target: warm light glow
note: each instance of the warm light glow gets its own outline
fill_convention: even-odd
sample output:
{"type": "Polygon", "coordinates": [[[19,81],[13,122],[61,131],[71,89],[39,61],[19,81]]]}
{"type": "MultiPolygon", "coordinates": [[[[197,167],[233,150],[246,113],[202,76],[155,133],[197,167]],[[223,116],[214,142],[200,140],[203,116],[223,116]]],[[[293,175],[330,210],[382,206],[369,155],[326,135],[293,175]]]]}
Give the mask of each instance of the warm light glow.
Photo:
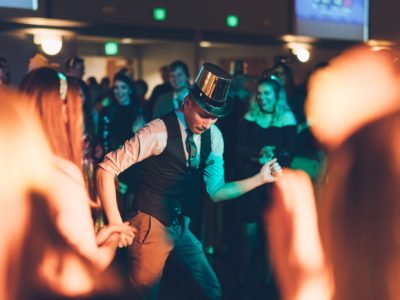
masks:
{"type": "Polygon", "coordinates": [[[389,47],[394,46],[394,43],[389,41],[383,40],[369,40],[368,39],[367,44],[372,47],[374,46],[389,47]]]}
{"type": "Polygon", "coordinates": [[[300,43],[288,43],[288,47],[297,58],[300,62],[304,63],[307,62],[310,58],[310,49],[309,51],[310,46],[308,44],[300,43]]]}
{"type": "Polygon", "coordinates": [[[122,40],[121,38],[121,43],[124,44],[131,44],[135,41],[133,39],[129,38],[123,38],[122,40]]]}
{"type": "Polygon", "coordinates": [[[280,38],[285,42],[290,43],[311,43],[316,40],[315,39],[311,37],[306,36],[290,35],[284,35],[280,38]]]}
{"type": "Polygon", "coordinates": [[[298,49],[296,53],[296,55],[299,61],[304,63],[308,61],[310,57],[310,51],[308,49],[304,48],[305,49],[298,49]]]}
{"type": "Polygon", "coordinates": [[[41,43],[41,46],[44,52],[48,55],[55,55],[59,53],[61,51],[62,47],[62,41],[61,37],[45,37],[41,43]]]}
{"type": "Polygon", "coordinates": [[[201,41],[200,43],[200,47],[206,48],[211,47],[211,42],[207,41],[201,41]]]}

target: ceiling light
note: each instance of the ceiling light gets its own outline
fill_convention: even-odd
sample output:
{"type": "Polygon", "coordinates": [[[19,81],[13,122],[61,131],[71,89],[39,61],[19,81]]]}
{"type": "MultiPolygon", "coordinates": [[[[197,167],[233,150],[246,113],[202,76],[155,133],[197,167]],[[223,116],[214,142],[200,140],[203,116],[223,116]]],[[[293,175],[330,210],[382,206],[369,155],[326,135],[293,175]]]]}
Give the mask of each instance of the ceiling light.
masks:
{"type": "Polygon", "coordinates": [[[59,53],[61,51],[62,47],[62,39],[63,38],[54,36],[52,37],[46,37],[42,40],[41,45],[42,50],[48,55],[55,55],[59,53]]]}
{"type": "Polygon", "coordinates": [[[288,43],[287,45],[288,47],[291,51],[297,58],[300,62],[304,63],[308,61],[310,58],[310,47],[308,44],[300,43],[288,43]]]}
{"type": "Polygon", "coordinates": [[[205,48],[211,47],[211,42],[207,41],[201,41],[200,43],[200,47],[205,48]]]}

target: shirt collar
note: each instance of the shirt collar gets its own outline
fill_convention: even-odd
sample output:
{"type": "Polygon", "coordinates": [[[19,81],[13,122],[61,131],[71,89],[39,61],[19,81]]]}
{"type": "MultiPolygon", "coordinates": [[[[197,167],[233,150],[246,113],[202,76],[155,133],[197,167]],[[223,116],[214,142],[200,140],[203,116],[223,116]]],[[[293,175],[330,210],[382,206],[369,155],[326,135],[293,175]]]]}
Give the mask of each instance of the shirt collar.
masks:
{"type": "Polygon", "coordinates": [[[175,113],[177,117],[179,122],[183,125],[183,127],[186,131],[188,130],[188,126],[184,117],[184,112],[180,110],[175,110],[175,113]]]}

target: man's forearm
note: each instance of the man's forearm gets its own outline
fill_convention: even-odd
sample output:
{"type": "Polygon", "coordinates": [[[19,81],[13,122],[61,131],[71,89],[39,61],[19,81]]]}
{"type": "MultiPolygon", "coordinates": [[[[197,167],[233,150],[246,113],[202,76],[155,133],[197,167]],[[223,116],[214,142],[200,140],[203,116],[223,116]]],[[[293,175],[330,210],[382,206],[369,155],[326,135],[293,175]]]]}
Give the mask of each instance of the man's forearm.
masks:
{"type": "Polygon", "coordinates": [[[264,183],[262,179],[259,174],[253,176],[246,179],[241,180],[233,182],[226,183],[213,194],[211,198],[213,202],[218,202],[238,197],[259,186],[264,183]]]}
{"type": "Polygon", "coordinates": [[[107,217],[110,224],[119,224],[123,222],[120,214],[118,208],[116,196],[116,191],[114,179],[113,175],[100,168],[97,171],[97,184],[98,192],[102,205],[107,217]]]}

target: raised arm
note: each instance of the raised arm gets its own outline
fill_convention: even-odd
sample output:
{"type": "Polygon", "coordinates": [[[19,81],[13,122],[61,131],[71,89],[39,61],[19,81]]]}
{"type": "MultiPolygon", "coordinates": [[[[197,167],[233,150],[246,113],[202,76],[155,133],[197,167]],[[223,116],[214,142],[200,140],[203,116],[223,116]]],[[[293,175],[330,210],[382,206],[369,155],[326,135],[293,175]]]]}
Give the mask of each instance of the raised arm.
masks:
{"type": "Polygon", "coordinates": [[[233,182],[225,183],[224,174],[224,163],[223,158],[224,144],[221,132],[219,130],[216,126],[211,126],[211,152],[206,162],[206,166],[204,172],[204,179],[207,191],[213,201],[216,202],[227,200],[238,197],[247,192],[263,184],[274,181],[280,176],[282,171],[280,166],[276,159],[271,160],[264,164],[260,171],[255,175],[245,179],[233,182]]]}
{"type": "MultiPolygon", "coordinates": [[[[116,150],[107,154],[104,159],[99,165],[97,172],[97,184],[99,197],[104,209],[110,225],[119,225],[123,223],[121,215],[118,209],[115,182],[115,178],[122,172],[134,164],[153,155],[157,155],[161,153],[166,146],[167,136],[166,130],[163,120],[157,119],[141,128],[133,138],[125,142],[123,146],[116,150]]],[[[128,241],[126,242],[121,239],[120,246],[125,246],[129,244],[129,237],[126,237],[128,241]]]]}
{"type": "Polygon", "coordinates": [[[266,163],[261,169],[259,173],[251,177],[241,180],[233,182],[229,182],[224,184],[213,193],[209,195],[213,201],[213,202],[217,202],[227,200],[238,197],[252,190],[257,187],[266,183],[270,183],[275,181],[282,174],[282,170],[279,164],[275,158],[266,163]]]}

